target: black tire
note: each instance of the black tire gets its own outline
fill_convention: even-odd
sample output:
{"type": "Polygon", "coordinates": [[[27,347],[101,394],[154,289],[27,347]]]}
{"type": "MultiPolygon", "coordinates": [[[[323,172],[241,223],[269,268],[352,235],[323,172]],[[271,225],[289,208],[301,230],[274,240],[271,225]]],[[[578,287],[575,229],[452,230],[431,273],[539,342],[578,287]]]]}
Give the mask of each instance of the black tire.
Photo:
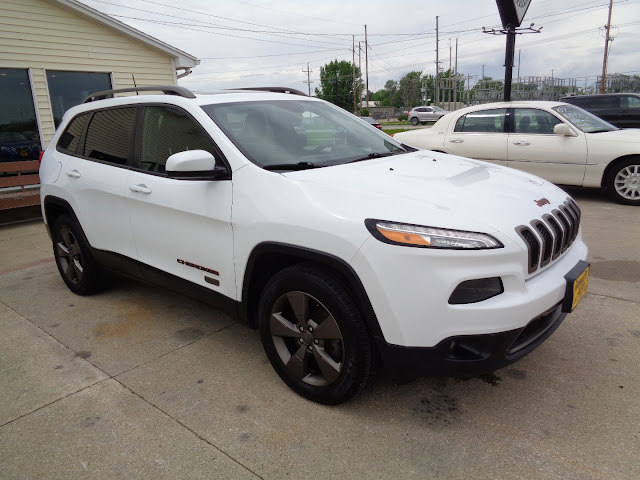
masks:
{"type": "Polygon", "coordinates": [[[92,256],[90,248],[80,227],[74,219],[68,215],[62,215],[55,222],[52,229],[53,247],[56,263],[61,276],[69,289],[79,295],[88,295],[97,291],[102,285],[102,279],[100,270],[92,256]]]}
{"type": "Polygon", "coordinates": [[[287,385],[303,397],[322,404],[337,404],[345,402],[370,384],[375,374],[375,350],[360,311],[344,286],[329,272],[311,265],[299,264],[282,270],[270,279],[261,296],[259,304],[259,328],[264,349],[274,369],[287,385]]]}
{"type": "Polygon", "coordinates": [[[618,163],[612,168],[607,177],[605,184],[607,191],[614,200],[619,203],[629,205],[640,205],[640,157],[631,157],[618,163]]]}
{"type": "Polygon", "coordinates": [[[420,123],[418,118],[416,117],[412,117],[410,121],[413,126],[417,126],[420,123]]]}

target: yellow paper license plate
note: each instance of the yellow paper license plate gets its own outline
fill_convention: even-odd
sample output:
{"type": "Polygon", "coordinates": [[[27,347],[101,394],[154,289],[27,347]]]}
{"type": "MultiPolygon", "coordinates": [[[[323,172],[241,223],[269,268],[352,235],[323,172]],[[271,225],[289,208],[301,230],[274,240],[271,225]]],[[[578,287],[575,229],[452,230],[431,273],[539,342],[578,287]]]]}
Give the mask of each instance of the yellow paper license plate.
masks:
{"type": "Polygon", "coordinates": [[[563,304],[563,311],[568,313],[574,310],[586,293],[587,292],[590,269],[590,264],[581,260],[565,277],[567,281],[567,287],[565,297],[563,304]]]}

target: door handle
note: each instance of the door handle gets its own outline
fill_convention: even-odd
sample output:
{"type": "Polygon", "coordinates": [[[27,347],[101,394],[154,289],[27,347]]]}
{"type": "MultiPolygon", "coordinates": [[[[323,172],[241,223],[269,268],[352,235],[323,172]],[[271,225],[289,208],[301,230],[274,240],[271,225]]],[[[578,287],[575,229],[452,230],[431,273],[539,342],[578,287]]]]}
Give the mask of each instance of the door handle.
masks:
{"type": "Polygon", "coordinates": [[[452,143],[462,143],[465,141],[462,139],[450,139],[449,142],[452,143]]]}
{"type": "Polygon", "coordinates": [[[526,146],[531,144],[530,142],[526,141],[517,141],[512,143],[515,145],[526,146]]]}
{"type": "Polygon", "coordinates": [[[66,175],[73,178],[79,178],[81,177],[81,173],[78,170],[74,169],[72,170],[68,171],[67,170],[66,175]]]}
{"type": "Polygon", "coordinates": [[[146,185],[142,184],[138,184],[136,185],[131,185],[130,184],[129,189],[134,192],[148,194],[152,193],[152,190],[147,187],[146,185]]]}

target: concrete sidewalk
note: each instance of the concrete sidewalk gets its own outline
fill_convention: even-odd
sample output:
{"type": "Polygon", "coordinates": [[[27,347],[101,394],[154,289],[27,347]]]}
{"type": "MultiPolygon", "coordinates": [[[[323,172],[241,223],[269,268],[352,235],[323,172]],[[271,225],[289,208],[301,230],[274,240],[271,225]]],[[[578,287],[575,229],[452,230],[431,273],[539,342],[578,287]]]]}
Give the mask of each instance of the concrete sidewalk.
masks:
{"type": "Polygon", "coordinates": [[[164,290],[118,278],[108,290],[91,297],[74,296],[59,278],[43,223],[33,222],[0,227],[0,479],[95,479],[372,478],[637,479],[640,471],[640,209],[612,204],[600,192],[570,189],[583,211],[583,226],[593,268],[588,295],[550,339],[531,355],[507,368],[476,379],[423,379],[398,387],[382,374],[368,392],[343,406],[325,407],[300,398],[283,384],[266,359],[257,334],[206,305],[164,290]]]}

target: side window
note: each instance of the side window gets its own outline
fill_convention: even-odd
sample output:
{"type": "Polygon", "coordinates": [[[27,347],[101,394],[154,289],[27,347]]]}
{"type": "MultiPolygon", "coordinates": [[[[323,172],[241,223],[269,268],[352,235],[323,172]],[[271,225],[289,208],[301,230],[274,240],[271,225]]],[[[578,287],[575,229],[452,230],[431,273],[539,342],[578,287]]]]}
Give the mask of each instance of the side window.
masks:
{"type": "Polygon", "coordinates": [[[561,121],[551,114],[545,111],[537,109],[523,109],[515,108],[515,133],[549,134],[553,134],[553,129],[556,124],[561,123],[561,121]]]}
{"type": "Polygon", "coordinates": [[[470,113],[460,118],[456,123],[454,131],[459,132],[488,133],[503,133],[505,122],[507,109],[494,109],[492,110],[483,110],[470,113]]]}
{"type": "Polygon", "coordinates": [[[135,106],[98,111],[94,114],[87,131],[84,152],[85,157],[122,165],[126,164],[131,154],[136,110],[135,106]]]}
{"type": "Polygon", "coordinates": [[[89,113],[76,116],[69,124],[60,138],[57,146],[59,151],[71,155],[76,155],[79,143],[82,133],[83,133],[90,115],[89,113]]]}
{"type": "Polygon", "coordinates": [[[145,170],[164,173],[167,159],[173,154],[189,150],[205,150],[215,155],[214,143],[201,126],[194,121],[186,112],[176,108],[165,106],[145,106],[143,129],[142,129],[140,167],[145,170]]]}
{"type": "Polygon", "coordinates": [[[640,109],[640,97],[632,96],[628,95],[630,96],[623,96],[622,99],[622,104],[623,108],[634,109],[640,109]]]}

